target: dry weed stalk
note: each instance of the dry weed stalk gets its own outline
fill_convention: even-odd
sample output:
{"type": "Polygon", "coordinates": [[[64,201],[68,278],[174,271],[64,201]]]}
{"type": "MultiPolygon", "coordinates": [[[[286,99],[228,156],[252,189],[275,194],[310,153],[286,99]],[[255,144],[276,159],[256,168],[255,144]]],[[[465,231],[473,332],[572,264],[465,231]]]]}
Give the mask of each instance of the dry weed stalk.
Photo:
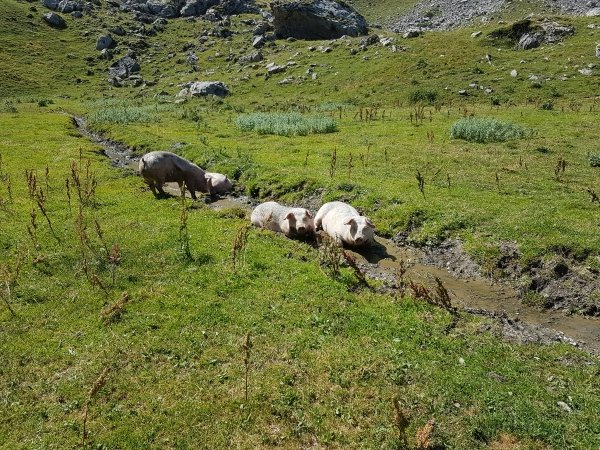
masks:
{"type": "Polygon", "coordinates": [[[67,197],[69,212],[70,215],[72,210],[71,205],[71,200],[70,183],[69,178],[66,178],[65,181],[65,188],[67,197]]]}
{"type": "Polygon", "coordinates": [[[33,201],[35,200],[35,195],[37,191],[37,178],[35,173],[33,169],[31,170],[26,170],[25,173],[28,189],[28,194],[29,198],[33,201]]]}
{"type": "Polygon", "coordinates": [[[424,199],[425,197],[425,179],[418,169],[416,171],[416,177],[418,184],[418,188],[421,193],[423,196],[424,199]]]}
{"type": "Polygon", "coordinates": [[[561,156],[558,160],[554,170],[555,177],[559,182],[561,178],[561,175],[565,172],[567,164],[566,160],[564,160],[561,156]]]}
{"type": "Polygon", "coordinates": [[[179,223],[179,247],[178,252],[180,256],[184,261],[188,262],[193,260],[190,247],[190,237],[187,224],[188,218],[188,211],[186,199],[185,194],[186,190],[186,186],[184,181],[181,190],[181,205],[179,223]]]}
{"type": "Polygon", "coordinates": [[[329,172],[331,178],[333,178],[335,174],[336,170],[337,162],[337,149],[334,149],[332,154],[331,157],[329,172]]]}
{"type": "Polygon", "coordinates": [[[410,423],[408,411],[405,409],[401,408],[400,400],[396,398],[393,400],[394,412],[394,423],[397,429],[399,434],[399,438],[403,446],[406,447],[407,445],[407,438],[406,431],[410,423]]]}
{"type": "Polygon", "coordinates": [[[341,254],[345,261],[348,265],[353,270],[354,274],[360,283],[362,285],[366,287],[370,287],[366,278],[365,274],[362,269],[358,265],[356,259],[349,253],[342,249],[341,254]]]}
{"type": "Polygon", "coordinates": [[[86,402],[84,408],[82,418],[83,427],[82,436],[82,448],[85,448],[86,444],[87,434],[87,423],[88,417],[89,407],[93,398],[97,393],[106,383],[108,376],[109,372],[109,368],[104,368],[89,390],[86,402]]]}
{"type": "Polygon", "coordinates": [[[11,269],[8,264],[0,266],[0,273],[3,283],[3,291],[1,296],[8,309],[13,316],[18,316],[11,306],[12,298],[12,292],[17,284],[23,259],[22,253],[18,251],[16,260],[11,269]]]}
{"type": "Polygon", "coordinates": [[[39,243],[37,239],[37,228],[36,213],[35,208],[32,208],[30,215],[30,224],[27,225],[27,230],[35,249],[39,251],[40,247],[39,243]]]}
{"type": "Polygon", "coordinates": [[[337,278],[340,273],[340,259],[342,250],[339,244],[330,236],[324,232],[319,232],[317,235],[318,255],[320,267],[332,278],[337,278]]]}
{"type": "Polygon", "coordinates": [[[416,450],[426,450],[432,448],[432,434],[434,430],[435,424],[435,419],[430,419],[423,427],[417,430],[415,437],[415,446],[416,450]]]}
{"type": "Polygon", "coordinates": [[[106,326],[119,320],[125,311],[125,305],[130,302],[130,297],[127,291],[124,291],[118,301],[111,305],[107,305],[101,312],[101,317],[103,320],[103,324],[106,326]]]}
{"type": "Polygon", "coordinates": [[[596,192],[589,188],[584,189],[590,194],[592,203],[598,203],[599,206],[600,204],[600,198],[596,192]]]}
{"type": "Polygon", "coordinates": [[[81,159],[82,155],[80,151],[80,161],[79,165],[74,161],[71,162],[71,178],[77,194],[80,203],[89,206],[96,207],[96,202],[95,195],[98,182],[96,178],[95,173],[91,168],[91,162],[88,158],[85,162],[84,172],[81,166],[83,163],[81,159]]]}
{"type": "Polygon", "coordinates": [[[236,235],[233,243],[232,254],[232,259],[234,270],[245,263],[245,254],[249,232],[251,227],[250,225],[243,225],[238,231],[236,235]]]}
{"type": "Polygon", "coordinates": [[[251,361],[251,350],[253,346],[251,339],[251,334],[252,333],[248,332],[243,343],[241,347],[244,354],[245,378],[245,402],[248,402],[249,382],[248,384],[249,378],[250,367],[251,361]]]}
{"type": "Polygon", "coordinates": [[[43,191],[41,187],[36,194],[36,201],[38,208],[46,220],[48,224],[50,230],[54,238],[60,243],[60,239],[55,232],[53,228],[52,223],[48,214],[46,207],[46,201],[47,197],[43,191]]]}

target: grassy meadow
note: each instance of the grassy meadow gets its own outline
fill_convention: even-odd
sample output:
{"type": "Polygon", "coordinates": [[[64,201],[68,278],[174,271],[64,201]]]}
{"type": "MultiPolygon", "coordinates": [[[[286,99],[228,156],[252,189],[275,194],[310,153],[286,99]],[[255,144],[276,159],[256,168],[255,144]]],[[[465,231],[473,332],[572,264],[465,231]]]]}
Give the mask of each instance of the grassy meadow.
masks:
{"type": "MultiPolygon", "coordinates": [[[[9,0],[0,3],[0,362],[0,448],[528,448],[599,448],[600,364],[597,358],[567,345],[519,345],[500,340],[495,322],[460,312],[457,320],[446,310],[409,297],[362,288],[348,267],[334,278],[320,268],[317,248],[267,232],[246,228],[249,222],[241,209],[214,210],[202,203],[170,197],[158,200],[130,170],[113,168],[99,147],[77,133],[69,114],[84,115],[92,129],[132,147],[138,155],[151,150],[168,149],[235,180],[239,194],[309,206],[334,199],[348,200],[371,217],[384,237],[404,232],[413,245],[433,245],[457,236],[487,272],[495,276],[502,243],[515,242],[522,264],[564,254],[589,267],[600,269],[599,208],[590,192],[600,193],[596,130],[599,116],[598,75],[582,76],[577,70],[593,62],[593,45],[600,31],[586,28],[593,18],[569,18],[579,31],[562,45],[548,46],[525,53],[469,36],[475,28],[428,34],[414,40],[394,39],[408,49],[396,52],[377,45],[351,56],[360,39],[317,43],[278,41],[262,50],[266,58],[254,68],[228,61],[226,55],[250,53],[247,16],[231,18],[232,39],[199,44],[198,35],[212,24],[173,20],[139,52],[146,87],[111,88],[106,81],[109,62],[97,57],[94,40],[107,25],[134,26],[129,16],[98,11],[95,17],[67,18],[67,30],[51,30],[41,20],[42,6],[28,18],[32,3],[9,0]],[[322,118],[332,132],[267,134],[239,126],[239,118],[260,113],[322,118]],[[491,118],[523,128],[523,137],[483,144],[450,137],[453,124],[468,118],[491,118]],[[181,82],[209,79],[222,80],[232,89],[228,98],[174,101],[181,82]],[[197,73],[185,64],[184,45],[191,43],[199,59],[197,73]],[[265,63],[291,63],[285,73],[265,78],[265,63]],[[332,53],[308,50],[308,46],[331,45],[332,53]],[[277,84],[292,75],[292,84],[277,84]]],[[[132,35],[121,38],[125,47],[140,39],[132,35]]]]}

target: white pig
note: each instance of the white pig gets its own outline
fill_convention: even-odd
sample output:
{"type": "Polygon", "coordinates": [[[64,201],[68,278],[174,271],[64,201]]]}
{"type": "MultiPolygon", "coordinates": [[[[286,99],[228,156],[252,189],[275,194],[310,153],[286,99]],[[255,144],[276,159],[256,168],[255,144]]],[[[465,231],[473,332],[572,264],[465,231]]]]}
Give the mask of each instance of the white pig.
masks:
{"type": "Polygon", "coordinates": [[[206,172],[206,177],[210,179],[209,181],[211,188],[211,193],[221,195],[226,194],[232,192],[233,186],[231,182],[226,175],[218,173],[214,173],[206,172]]]}
{"type": "Polygon", "coordinates": [[[370,245],[374,239],[374,225],[368,218],[360,215],[355,208],[343,202],[335,201],[324,204],[317,213],[315,219],[315,225],[317,229],[322,229],[329,235],[339,242],[343,242],[350,245],[355,246],[370,245]]]}
{"type": "Polygon", "coordinates": [[[259,227],[282,233],[289,237],[302,236],[313,234],[315,230],[313,217],[307,209],[301,208],[290,208],[271,201],[258,205],[253,211],[251,217],[252,224],[259,227]]]}
{"type": "Polygon", "coordinates": [[[196,199],[196,191],[210,193],[210,184],[207,179],[206,172],[195,164],[173,153],[164,151],[152,151],[141,157],[139,164],[139,172],[150,187],[153,193],[157,195],[157,189],[160,194],[165,195],[162,187],[165,182],[177,182],[181,190],[184,182],[192,198],[196,199]]]}

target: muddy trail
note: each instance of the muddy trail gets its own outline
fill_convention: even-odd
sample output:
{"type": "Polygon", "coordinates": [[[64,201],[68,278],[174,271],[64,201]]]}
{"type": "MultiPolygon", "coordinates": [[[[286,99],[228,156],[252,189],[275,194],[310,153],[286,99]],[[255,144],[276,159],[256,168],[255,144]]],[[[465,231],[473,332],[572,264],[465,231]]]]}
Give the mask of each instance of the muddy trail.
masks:
{"type": "MultiPolygon", "coordinates": [[[[542,310],[524,305],[520,300],[518,292],[507,283],[491,283],[489,279],[478,276],[464,278],[449,268],[440,268],[431,261],[431,256],[414,247],[398,245],[392,241],[377,236],[375,244],[365,249],[345,249],[354,258],[358,267],[369,279],[377,281],[379,291],[397,292],[401,288],[402,280],[415,282],[432,290],[438,278],[450,295],[453,305],[466,312],[491,318],[493,325],[484,325],[485,330],[493,332],[510,342],[547,344],[566,343],[585,350],[596,355],[600,355],[600,319],[576,315],[569,315],[557,310],[542,310]]],[[[111,141],[87,128],[84,118],[72,116],[73,124],[81,134],[102,147],[102,154],[109,158],[115,167],[137,172],[138,158],[134,156],[132,150],[121,143],[111,141]]],[[[249,212],[257,202],[245,197],[229,196],[211,200],[208,206],[217,210],[241,208],[249,212]]],[[[166,183],[165,191],[175,196],[181,195],[177,183],[166,183]]]]}

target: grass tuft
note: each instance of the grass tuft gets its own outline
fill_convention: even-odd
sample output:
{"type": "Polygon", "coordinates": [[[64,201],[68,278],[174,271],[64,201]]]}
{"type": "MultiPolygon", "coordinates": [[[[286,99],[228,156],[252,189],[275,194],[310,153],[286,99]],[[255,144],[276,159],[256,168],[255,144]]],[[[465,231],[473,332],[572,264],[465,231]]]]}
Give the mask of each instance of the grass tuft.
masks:
{"type": "Polygon", "coordinates": [[[526,129],[516,124],[501,121],[491,118],[463,118],[454,123],[451,128],[451,137],[457,139],[462,139],[471,142],[483,143],[498,142],[502,142],[513,139],[525,138],[530,133],[526,129]]]}
{"type": "Polygon", "coordinates": [[[245,114],[238,116],[235,122],[236,126],[243,131],[255,131],[259,134],[273,134],[283,136],[304,136],[310,134],[332,133],[337,131],[337,122],[333,119],[329,117],[319,116],[305,116],[296,112],[288,113],[259,113],[245,114]]]}

